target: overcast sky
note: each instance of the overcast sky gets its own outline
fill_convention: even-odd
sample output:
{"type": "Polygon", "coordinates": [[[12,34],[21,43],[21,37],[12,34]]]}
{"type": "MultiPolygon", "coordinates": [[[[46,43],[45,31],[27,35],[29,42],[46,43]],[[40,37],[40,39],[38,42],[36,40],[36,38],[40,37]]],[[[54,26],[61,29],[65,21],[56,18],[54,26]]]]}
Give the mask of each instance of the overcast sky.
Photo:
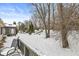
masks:
{"type": "Polygon", "coordinates": [[[23,22],[25,20],[29,20],[30,17],[32,13],[32,7],[33,9],[32,4],[26,3],[0,3],[0,18],[2,18],[2,20],[6,23],[13,23],[13,21],[17,21],[15,22],[22,21],[23,22]]]}

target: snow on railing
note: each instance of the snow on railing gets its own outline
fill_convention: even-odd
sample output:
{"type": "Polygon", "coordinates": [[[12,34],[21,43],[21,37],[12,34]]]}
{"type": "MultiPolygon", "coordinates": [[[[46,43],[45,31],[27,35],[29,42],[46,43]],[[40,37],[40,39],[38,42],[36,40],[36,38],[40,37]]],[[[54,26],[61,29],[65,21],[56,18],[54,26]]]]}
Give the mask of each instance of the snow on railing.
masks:
{"type": "Polygon", "coordinates": [[[31,54],[37,56],[45,56],[45,55],[41,53],[41,52],[34,48],[26,42],[24,41],[20,38],[19,41],[19,45],[21,41],[21,44],[22,42],[24,46],[23,50],[24,48],[24,56],[26,52],[25,51],[26,50],[25,47],[26,48],[30,51],[28,52],[32,51],[32,52],[28,54],[30,55],[31,54]]]}

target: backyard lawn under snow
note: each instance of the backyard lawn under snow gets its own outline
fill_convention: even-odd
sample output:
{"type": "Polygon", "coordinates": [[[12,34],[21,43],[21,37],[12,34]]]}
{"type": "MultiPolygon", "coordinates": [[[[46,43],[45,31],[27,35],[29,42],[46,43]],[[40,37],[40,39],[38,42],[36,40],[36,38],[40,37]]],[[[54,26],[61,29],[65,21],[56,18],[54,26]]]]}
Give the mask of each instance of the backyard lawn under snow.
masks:
{"type": "Polygon", "coordinates": [[[57,55],[55,56],[64,55],[68,55],[66,56],[71,55],[79,55],[79,32],[73,31],[68,32],[68,37],[69,47],[71,48],[62,48],[61,45],[61,37],[60,32],[56,31],[51,31],[51,37],[47,39],[45,38],[45,34],[46,33],[42,32],[38,34],[32,33],[34,34],[30,35],[27,33],[18,33],[17,36],[20,36],[20,40],[27,45],[32,49],[34,50],[32,51],[34,51],[40,55],[47,56],[52,56],[57,55]]]}

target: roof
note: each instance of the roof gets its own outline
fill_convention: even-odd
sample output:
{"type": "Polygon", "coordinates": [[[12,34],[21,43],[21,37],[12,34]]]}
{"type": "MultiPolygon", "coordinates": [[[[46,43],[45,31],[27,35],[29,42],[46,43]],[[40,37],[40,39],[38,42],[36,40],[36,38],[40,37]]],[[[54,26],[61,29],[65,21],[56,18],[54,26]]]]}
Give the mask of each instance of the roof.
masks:
{"type": "Polygon", "coordinates": [[[5,23],[4,27],[15,27],[17,26],[13,24],[9,24],[5,23]]]}

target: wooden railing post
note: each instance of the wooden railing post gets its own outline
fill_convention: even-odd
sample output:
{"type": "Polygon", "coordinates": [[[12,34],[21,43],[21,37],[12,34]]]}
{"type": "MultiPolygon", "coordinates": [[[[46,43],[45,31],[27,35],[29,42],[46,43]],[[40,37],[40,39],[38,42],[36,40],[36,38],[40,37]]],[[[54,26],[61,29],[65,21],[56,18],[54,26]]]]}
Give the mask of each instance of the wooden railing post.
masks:
{"type": "Polygon", "coordinates": [[[26,51],[25,50],[26,50],[24,45],[24,56],[25,54],[26,56],[26,51]]]}

